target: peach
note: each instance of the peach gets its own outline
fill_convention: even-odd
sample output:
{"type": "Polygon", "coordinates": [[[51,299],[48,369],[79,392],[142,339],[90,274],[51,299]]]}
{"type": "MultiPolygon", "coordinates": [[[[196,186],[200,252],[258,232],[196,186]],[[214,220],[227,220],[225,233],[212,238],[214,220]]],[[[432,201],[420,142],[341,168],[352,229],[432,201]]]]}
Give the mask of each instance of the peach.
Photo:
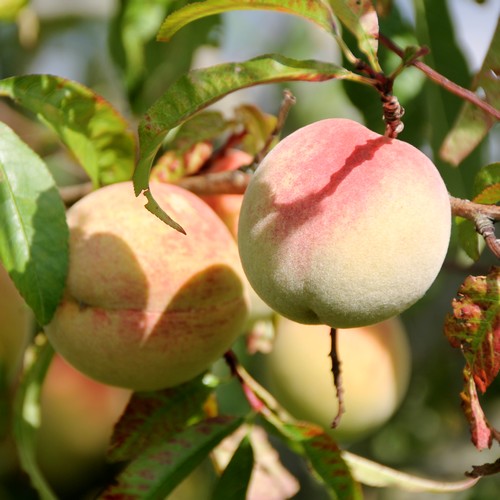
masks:
{"type": "Polygon", "coordinates": [[[303,325],[279,316],[276,325],[276,338],[272,352],[265,359],[265,370],[269,385],[278,401],[296,418],[320,425],[341,440],[351,441],[363,437],[379,428],[391,417],[399,406],[407,390],[411,368],[410,350],[407,335],[401,321],[396,317],[374,325],[337,331],[338,352],[341,363],[345,410],[339,425],[335,430],[331,432],[331,424],[338,411],[338,402],[334,385],[329,354],[331,346],[329,327],[322,325],[303,325]]]}
{"type": "Polygon", "coordinates": [[[151,183],[151,189],[160,206],[186,229],[187,236],[177,232],[146,211],[141,199],[134,196],[132,183],[126,182],[105,187],[91,193],[70,208],[67,217],[70,233],[70,263],[65,295],[45,332],[55,349],[70,363],[85,374],[103,383],[139,390],[155,390],[180,384],[201,373],[228,349],[241,331],[246,320],[248,306],[236,244],[228,229],[211,209],[195,195],[179,187],[169,184],[151,183]]]}
{"type": "MultiPolygon", "coordinates": [[[[223,195],[214,195],[202,196],[203,200],[218,214],[236,239],[237,236],[238,222],[243,196],[239,194],[225,194],[223,195]]],[[[229,149],[223,157],[216,159],[207,172],[212,173],[235,170],[241,167],[252,163],[253,157],[249,154],[241,150],[235,149],[229,149]]]]}
{"type": "MultiPolygon", "coordinates": [[[[224,194],[220,195],[209,195],[201,197],[217,214],[227,226],[236,240],[237,238],[238,224],[243,197],[241,194],[224,194]]],[[[229,149],[225,155],[215,161],[207,172],[212,173],[235,170],[245,165],[250,165],[253,161],[253,157],[249,154],[241,150],[235,149],[229,149]]],[[[250,300],[250,307],[248,325],[251,326],[257,321],[270,318],[274,312],[255,292],[250,285],[247,280],[245,280],[250,300]]]]}
{"type": "Polygon", "coordinates": [[[99,383],[85,376],[64,361],[57,353],[52,360],[42,387],[41,398],[41,425],[37,434],[37,456],[42,470],[53,487],[69,496],[70,492],[79,493],[75,488],[81,488],[90,483],[105,468],[105,455],[114,425],[122,414],[131,395],[131,391],[99,383]]]}
{"type": "Polygon", "coordinates": [[[344,328],[372,324],[396,315],[409,307],[422,297],[434,281],[442,265],[449,243],[451,224],[451,209],[446,187],[436,168],[424,154],[409,144],[381,136],[350,120],[342,119],[326,119],[301,128],[282,140],[265,158],[251,180],[243,200],[238,231],[240,256],[249,282],[262,299],[279,313],[295,321],[307,324],[326,324],[333,327],[344,328]]]}
{"type": "Polygon", "coordinates": [[[5,379],[9,384],[20,371],[23,354],[31,337],[33,322],[33,315],[14,285],[4,266],[0,262],[0,376],[1,381],[5,375],[5,379]]]}

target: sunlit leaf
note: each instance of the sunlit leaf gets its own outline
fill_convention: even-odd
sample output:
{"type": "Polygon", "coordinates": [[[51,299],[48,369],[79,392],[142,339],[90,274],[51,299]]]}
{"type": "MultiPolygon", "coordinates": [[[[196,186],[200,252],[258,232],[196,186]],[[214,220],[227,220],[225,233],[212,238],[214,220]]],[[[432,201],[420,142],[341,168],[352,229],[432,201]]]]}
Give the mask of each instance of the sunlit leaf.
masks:
{"type": "Polygon", "coordinates": [[[352,474],[356,480],[366,485],[383,488],[397,488],[403,491],[437,493],[448,493],[464,491],[470,488],[477,483],[478,478],[471,478],[459,481],[447,482],[449,481],[441,481],[424,478],[396,470],[385,466],[349,452],[343,450],[342,455],[344,459],[349,466],[352,474]]]}
{"type": "MultiPolygon", "coordinates": [[[[496,121],[494,117],[469,102],[464,102],[462,109],[453,127],[448,133],[440,150],[440,154],[443,159],[454,165],[458,165],[482,141],[496,121]]],[[[500,21],[499,21],[494,35],[480,71],[475,77],[471,89],[475,91],[481,89],[484,99],[496,109],[500,109],[500,90],[498,70],[500,66],[500,21]]]]}
{"type": "Polygon", "coordinates": [[[45,164],[10,128],[0,122],[0,258],[27,304],[31,307],[39,323],[43,325],[49,322],[59,302],[65,285],[68,263],[68,243],[69,233],[65,216],[65,208],[54,181],[45,164]]]}
{"type": "MultiPolygon", "coordinates": [[[[204,69],[193,70],[179,79],[165,93],[148,111],[139,124],[140,158],[134,174],[134,187],[137,196],[143,191],[149,194],[148,199],[152,198],[148,190],[151,165],[161,144],[169,131],[184,122],[199,111],[228,94],[237,90],[259,84],[296,80],[303,81],[322,81],[334,79],[347,79],[360,80],[357,76],[345,69],[333,64],[316,61],[298,61],[278,55],[267,55],[239,63],[226,63],[204,69]]],[[[172,224],[169,217],[163,220],[173,227],[176,223],[172,224]]],[[[156,213],[160,217],[162,213],[156,213]]]]}
{"type": "Polygon", "coordinates": [[[131,179],[134,166],[136,147],[134,137],[123,117],[103,98],[79,83],[51,75],[28,75],[8,78],[0,81],[0,96],[8,96],[21,106],[36,114],[44,122],[51,127],[80,163],[95,185],[107,184],[131,179]]]}
{"type": "Polygon", "coordinates": [[[134,393],[123,415],[115,426],[107,456],[109,460],[113,462],[130,460],[135,458],[149,446],[167,439],[187,426],[204,417],[203,404],[213,389],[202,382],[202,376],[191,381],[173,388],[151,392],[138,392],[134,393]]]}
{"type": "Polygon", "coordinates": [[[265,146],[270,136],[274,132],[277,122],[277,117],[265,113],[256,106],[250,105],[242,105],[235,109],[235,119],[243,126],[246,133],[242,140],[244,150],[252,155],[259,153],[265,146]]]}
{"type": "Polygon", "coordinates": [[[480,169],[475,178],[474,187],[474,196],[473,201],[478,203],[493,204],[500,202],[500,163],[493,163],[480,169]]]}
{"type": "Polygon", "coordinates": [[[28,0],[2,0],[0,3],[0,21],[11,21],[15,20],[20,11],[24,8],[28,0]]]}
{"type": "Polygon", "coordinates": [[[236,430],[243,422],[243,418],[224,416],[219,416],[199,422],[177,433],[168,440],[153,444],[123,470],[98,498],[104,500],[123,498],[130,500],[155,500],[165,498],[208,454],[221,440],[236,430]]]}
{"type": "Polygon", "coordinates": [[[458,291],[459,298],[452,301],[453,313],[447,316],[445,324],[445,333],[450,343],[454,347],[459,348],[465,357],[466,365],[464,370],[465,386],[462,396],[463,406],[470,425],[474,444],[480,449],[489,446],[494,433],[490,425],[485,419],[477,398],[476,388],[483,394],[500,372],[500,267],[493,267],[487,276],[468,276],[458,291]]]}
{"type": "Polygon", "coordinates": [[[17,391],[14,406],[13,423],[13,430],[20,462],[23,469],[27,474],[33,486],[44,500],[58,500],[56,495],[45,478],[37,463],[37,445],[36,436],[41,423],[40,397],[42,385],[54,353],[53,349],[42,335],[36,338],[36,345],[29,348],[23,378],[17,391]]]}
{"type": "Polygon", "coordinates": [[[322,0],[229,0],[207,0],[193,3],[179,9],[166,18],[159,31],[157,38],[161,41],[167,41],[178,31],[189,23],[210,15],[237,10],[272,10],[300,16],[313,22],[330,33],[336,33],[336,26],[332,12],[327,2],[322,0]]]}
{"type": "Polygon", "coordinates": [[[371,0],[328,0],[335,14],[346,27],[356,36],[360,50],[367,55],[370,64],[375,71],[381,71],[378,61],[377,53],[378,49],[378,37],[379,29],[377,13],[371,0]]]}

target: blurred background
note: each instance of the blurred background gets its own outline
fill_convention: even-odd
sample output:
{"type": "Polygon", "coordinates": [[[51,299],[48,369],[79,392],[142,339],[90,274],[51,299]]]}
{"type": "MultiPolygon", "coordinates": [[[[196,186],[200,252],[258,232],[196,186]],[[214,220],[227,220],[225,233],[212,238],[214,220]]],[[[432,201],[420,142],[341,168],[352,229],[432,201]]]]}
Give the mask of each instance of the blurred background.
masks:
{"type": "MultiPolygon", "coordinates": [[[[154,33],[167,12],[166,2],[151,2],[151,9],[139,31],[124,14],[127,2],[103,0],[32,0],[14,21],[0,20],[0,78],[31,73],[47,73],[62,76],[87,85],[113,103],[135,127],[139,117],[178,75],[191,68],[209,66],[220,62],[243,60],[266,53],[279,53],[298,59],[312,58],[342,64],[342,56],[330,36],[306,21],[289,15],[256,11],[234,12],[200,21],[178,33],[169,44],[155,43],[154,33]],[[137,48],[138,40],[147,41],[142,52],[137,48]]],[[[468,427],[460,407],[463,361],[461,354],[450,346],[443,333],[443,321],[465,276],[485,274],[495,261],[487,249],[477,262],[472,262],[458,246],[455,233],[442,273],[424,298],[402,316],[411,343],[412,367],[408,393],[396,414],[376,433],[349,445],[350,450],[392,467],[437,479],[458,480],[474,465],[496,461],[500,447],[479,454],[470,441],[468,427]]],[[[382,32],[400,45],[428,44],[432,51],[426,62],[444,75],[467,88],[482,63],[498,21],[500,10],[499,1],[449,0],[445,2],[394,0],[391,13],[381,19],[382,32]]],[[[498,126],[459,168],[443,163],[435,153],[460,107],[460,101],[428,81],[417,69],[408,70],[397,80],[394,92],[406,109],[405,130],[400,138],[418,147],[434,159],[453,195],[470,199],[474,175],[480,167],[498,159],[500,144],[498,126]]],[[[365,123],[374,130],[383,131],[380,105],[376,93],[354,84],[331,81],[323,83],[295,83],[255,87],[229,95],[213,106],[229,115],[241,103],[255,104],[269,114],[278,114],[283,88],[289,88],[298,99],[286,122],[284,134],[308,123],[327,117],[349,117],[365,123]]],[[[14,128],[19,135],[44,158],[60,185],[77,184],[87,179],[47,129],[5,100],[0,100],[0,119],[14,128]]],[[[482,480],[471,491],[449,494],[421,494],[367,488],[365,498],[395,500],[455,499],[494,500],[500,496],[500,478],[490,477],[482,480]]],[[[0,447],[0,499],[37,498],[28,486],[28,479],[15,470],[11,441],[6,439],[0,447]]],[[[326,494],[308,476],[302,463],[289,456],[284,458],[305,485],[296,498],[327,498],[326,494]]],[[[481,400],[490,421],[500,428],[500,384],[497,380],[481,400]]],[[[388,72],[397,65],[397,57],[382,49],[381,62],[388,72]]],[[[258,375],[262,355],[246,356],[242,354],[250,369],[258,375]]],[[[233,409],[240,402],[235,390],[225,403],[233,409]]],[[[62,497],[75,498],[61,485],[62,497]]],[[[200,498],[188,490],[183,498],[200,498]]],[[[42,447],[51,448],[52,437],[42,447]]],[[[346,34],[348,45],[354,46],[352,39],[346,34]]],[[[102,412],[100,407],[83,412],[102,412]]],[[[122,404],[118,394],[116,405],[122,404]]]]}

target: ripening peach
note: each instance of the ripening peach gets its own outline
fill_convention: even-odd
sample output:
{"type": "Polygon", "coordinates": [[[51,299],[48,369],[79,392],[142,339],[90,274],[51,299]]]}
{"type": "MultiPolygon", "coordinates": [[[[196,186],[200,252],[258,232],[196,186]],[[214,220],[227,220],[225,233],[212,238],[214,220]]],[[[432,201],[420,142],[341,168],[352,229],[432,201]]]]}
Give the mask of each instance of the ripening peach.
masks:
{"type": "MultiPolygon", "coordinates": [[[[200,196],[217,214],[227,226],[236,240],[237,238],[238,225],[243,196],[240,194],[221,194],[217,195],[200,196]]],[[[207,173],[214,173],[235,170],[246,165],[250,165],[253,161],[253,157],[249,154],[241,150],[235,149],[229,149],[224,156],[214,161],[207,173]]],[[[254,324],[258,320],[270,318],[274,312],[255,292],[246,280],[247,287],[250,300],[250,307],[248,323],[250,325],[254,324]]]]}
{"type": "MultiPolygon", "coordinates": [[[[342,415],[339,426],[332,432],[337,439],[351,441],[361,438],[381,427],[397,410],[407,390],[411,368],[411,359],[408,339],[402,323],[397,317],[374,325],[350,329],[337,329],[337,347],[341,365],[342,382],[346,412],[342,415]]],[[[323,325],[303,325],[279,316],[276,323],[276,338],[272,352],[265,359],[265,370],[269,385],[278,401],[296,418],[318,424],[330,432],[332,422],[337,413],[338,403],[331,370],[332,366],[329,354],[331,349],[330,328],[323,325]]]]}
{"type": "Polygon", "coordinates": [[[345,328],[372,324],[396,315],[409,307],[424,295],[435,279],[442,265],[449,242],[451,223],[450,203],[445,184],[431,161],[417,149],[402,141],[381,136],[353,121],[344,119],[326,119],[301,128],[281,141],[265,158],[250,182],[242,205],[238,233],[240,254],[244,270],[254,290],[276,311],[292,320],[307,324],[326,324],[333,327],[345,328]]]}
{"type": "Polygon", "coordinates": [[[211,209],[194,194],[171,184],[151,183],[151,189],[159,205],[186,229],[187,235],[180,234],[144,209],[143,197],[135,198],[131,181],[107,186],[91,193],[70,208],[67,217],[70,230],[69,271],[65,295],[45,333],[55,349],[70,363],[85,374],[103,383],[139,390],[155,390],[180,384],[200,374],[228,349],[242,330],[247,314],[247,301],[236,243],[227,228],[211,209]]]}

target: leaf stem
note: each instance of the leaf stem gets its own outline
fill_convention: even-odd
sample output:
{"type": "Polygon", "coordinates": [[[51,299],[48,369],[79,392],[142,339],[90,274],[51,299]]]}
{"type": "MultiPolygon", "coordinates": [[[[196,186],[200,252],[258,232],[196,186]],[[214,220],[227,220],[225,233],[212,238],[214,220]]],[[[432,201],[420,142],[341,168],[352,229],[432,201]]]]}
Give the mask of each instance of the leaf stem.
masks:
{"type": "MultiPolygon", "coordinates": [[[[425,74],[429,79],[461,98],[470,102],[492,116],[497,120],[500,120],[500,111],[481,99],[472,91],[464,88],[451,81],[421,61],[417,60],[413,60],[408,62],[417,68],[425,74]]],[[[380,42],[395,53],[402,58],[404,57],[404,51],[392,41],[382,34],[379,34],[379,38],[380,42]]]]}

